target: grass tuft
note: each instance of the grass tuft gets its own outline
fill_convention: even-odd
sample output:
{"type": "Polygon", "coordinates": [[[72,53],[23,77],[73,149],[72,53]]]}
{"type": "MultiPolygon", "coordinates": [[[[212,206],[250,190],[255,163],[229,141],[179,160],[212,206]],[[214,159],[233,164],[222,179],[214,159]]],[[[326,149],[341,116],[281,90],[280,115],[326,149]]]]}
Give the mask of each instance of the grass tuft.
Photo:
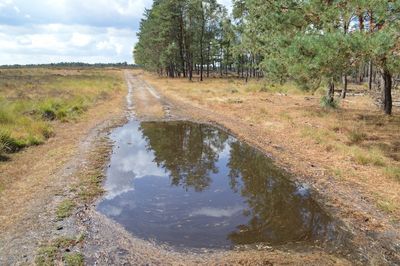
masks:
{"type": "Polygon", "coordinates": [[[336,99],[330,100],[329,97],[325,96],[323,96],[320,101],[321,108],[322,107],[328,109],[337,109],[339,106],[340,101],[336,99]]]}
{"type": "Polygon", "coordinates": [[[380,166],[385,166],[384,156],[383,156],[381,151],[377,149],[363,150],[365,149],[358,148],[354,148],[353,151],[353,157],[355,161],[359,164],[364,165],[370,165],[377,166],[382,167],[380,166]]]}
{"type": "Polygon", "coordinates": [[[302,137],[306,137],[314,140],[316,144],[325,144],[330,142],[334,140],[335,139],[335,135],[330,131],[325,129],[321,129],[308,126],[305,126],[301,131],[301,135],[302,137]]]}
{"type": "Polygon", "coordinates": [[[349,132],[348,137],[351,145],[352,144],[358,144],[360,143],[367,138],[367,134],[363,132],[359,129],[357,128],[355,128],[349,132]]]}
{"type": "Polygon", "coordinates": [[[396,207],[394,203],[390,201],[386,201],[380,200],[377,202],[378,207],[383,211],[387,213],[393,213],[396,209],[396,207]]]}
{"type": "Polygon", "coordinates": [[[84,264],[84,258],[82,254],[77,252],[74,252],[70,253],[65,253],[63,257],[63,260],[66,266],[83,266],[84,264]]]}
{"type": "Polygon", "coordinates": [[[47,246],[40,248],[37,255],[35,259],[35,264],[39,266],[51,266],[55,265],[54,261],[55,261],[57,254],[58,250],[57,247],[53,246],[47,246]]]}
{"type": "Polygon", "coordinates": [[[56,216],[58,220],[62,220],[65,218],[69,217],[72,213],[73,210],[75,206],[75,204],[72,200],[66,199],[59,204],[56,211],[56,216]]]}
{"type": "Polygon", "coordinates": [[[389,166],[384,169],[386,176],[387,176],[395,180],[400,181],[400,167],[393,166],[389,166]]]}
{"type": "Polygon", "coordinates": [[[8,131],[4,130],[1,130],[0,133],[0,155],[6,153],[15,152],[21,149],[25,146],[25,143],[23,141],[14,139],[16,138],[11,137],[11,135],[8,131]]]}
{"type": "Polygon", "coordinates": [[[79,194],[78,194],[83,201],[89,201],[97,196],[102,194],[104,191],[103,187],[102,189],[103,174],[99,172],[100,173],[89,174],[84,177],[83,178],[81,182],[79,194]]]}
{"type": "Polygon", "coordinates": [[[63,236],[57,238],[52,241],[47,245],[40,247],[37,253],[35,260],[35,264],[39,266],[48,266],[59,265],[58,261],[62,258],[65,265],[69,265],[73,266],[77,265],[83,265],[84,259],[80,253],[76,252],[68,253],[70,252],[64,252],[67,248],[71,249],[78,243],[84,239],[80,234],[75,241],[75,239],[69,237],[63,236]]]}

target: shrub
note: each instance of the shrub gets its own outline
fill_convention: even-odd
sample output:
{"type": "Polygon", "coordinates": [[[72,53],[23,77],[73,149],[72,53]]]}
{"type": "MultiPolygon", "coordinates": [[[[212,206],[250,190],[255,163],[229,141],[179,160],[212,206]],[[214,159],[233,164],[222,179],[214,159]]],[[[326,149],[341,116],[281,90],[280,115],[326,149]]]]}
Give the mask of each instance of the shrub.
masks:
{"type": "Polygon", "coordinates": [[[335,99],[331,100],[330,98],[325,95],[321,98],[320,103],[321,107],[329,109],[337,109],[339,106],[339,100],[335,99]]]}
{"type": "Polygon", "coordinates": [[[350,131],[348,137],[351,144],[356,144],[361,142],[367,138],[367,134],[366,134],[358,129],[354,129],[350,131]]]}
{"type": "Polygon", "coordinates": [[[25,146],[25,144],[21,141],[19,141],[11,137],[10,133],[7,131],[2,130],[1,132],[0,130],[0,153],[8,153],[15,152],[19,150],[25,146]]]}

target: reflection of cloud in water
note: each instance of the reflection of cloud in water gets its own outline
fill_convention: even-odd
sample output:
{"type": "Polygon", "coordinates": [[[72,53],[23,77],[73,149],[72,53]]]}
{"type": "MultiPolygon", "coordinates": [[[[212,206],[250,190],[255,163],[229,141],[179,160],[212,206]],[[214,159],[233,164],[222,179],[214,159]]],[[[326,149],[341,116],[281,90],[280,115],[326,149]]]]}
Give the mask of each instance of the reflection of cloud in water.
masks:
{"type": "Polygon", "coordinates": [[[297,184],[296,187],[296,192],[295,190],[294,194],[300,196],[304,198],[306,198],[310,197],[310,187],[306,184],[297,184]]]}
{"type": "Polygon", "coordinates": [[[140,149],[136,149],[133,147],[130,153],[131,155],[121,158],[116,162],[115,161],[115,166],[119,171],[124,172],[131,172],[135,178],[141,178],[145,176],[165,176],[164,170],[160,168],[153,162],[154,158],[154,154],[140,149]]]}
{"type": "MultiPolygon", "coordinates": [[[[222,159],[228,159],[230,155],[230,152],[231,148],[229,144],[228,146],[225,142],[224,147],[224,149],[220,152],[219,153],[219,158],[222,159]]],[[[215,151],[218,152],[218,150],[215,151]]]]}
{"type": "Polygon", "coordinates": [[[113,133],[112,137],[115,141],[114,148],[114,152],[111,159],[111,163],[112,167],[108,170],[107,176],[113,176],[113,178],[106,178],[105,187],[107,191],[105,197],[108,201],[118,196],[131,191],[134,191],[134,179],[149,176],[168,176],[163,169],[158,167],[154,161],[154,153],[146,151],[146,143],[147,143],[138,129],[137,123],[133,122],[124,127],[118,129],[113,133]]]}
{"type": "Polygon", "coordinates": [[[116,207],[116,206],[109,205],[104,208],[103,207],[103,212],[108,216],[118,216],[122,213],[123,209],[123,208],[116,207]]]}
{"type": "Polygon", "coordinates": [[[202,215],[205,216],[218,218],[225,217],[230,217],[241,211],[244,208],[241,206],[236,206],[232,207],[224,208],[220,208],[204,207],[191,213],[190,216],[198,216],[202,215]]]}
{"type": "Polygon", "coordinates": [[[132,210],[136,208],[136,204],[135,201],[131,200],[127,199],[129,200],[118,200],[115,202],[104,201],[102,205],[101,206],[102,212],[109,216],[117,217],[118,216],[124,211],[128,210],[132,210]]]}
{"type": "Polygon", "coordinates": [[[106,187],[107,192],[104,199],[111,200],[118,196],[131,191],[134,191],[133,181],[132,184],[123,185],[120,183],[130,181],[129,179],[125,179],[129,181],[126,181],[123,179],[119,180],[106,181],[105,187],[106,187]],[[116,182],[118,181],[123,181],[121,182],[116,182]]]}

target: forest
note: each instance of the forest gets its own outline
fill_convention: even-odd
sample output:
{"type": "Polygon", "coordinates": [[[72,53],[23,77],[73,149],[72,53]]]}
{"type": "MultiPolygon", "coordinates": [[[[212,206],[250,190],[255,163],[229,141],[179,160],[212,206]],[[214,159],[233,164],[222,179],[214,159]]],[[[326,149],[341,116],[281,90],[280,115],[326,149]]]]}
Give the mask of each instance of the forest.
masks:
{"type": "Polygon", "coordinates": [[[322,86],[326,88],[326,94],[321,101],[328,105],[336,105],[335,90],[340,92],[337,97],[345,98],[349,83],[364,84],[370,89],[379,93],[378,102],[385,114],[391,115],[393,105],[392,94],[400,80],[400,1],[359,0],[347,1],[343,0],[309,1],[287,0],[278,1],[258,0],[233,0],[233,8],[231,13],[215,0],[155,0],[151,8],[145,10],[144,17],[141,21],[137,44],[134,49],[135,62],[145,69],[172,78],[182,77],[192,80],[195,75],[201,82],[205,78],[218,76],[223,77],[237,77],[245,80],[252,79],[265,79],[282,84],[289,81],[294,83],[303,90],[314,91],[322,86]]]}

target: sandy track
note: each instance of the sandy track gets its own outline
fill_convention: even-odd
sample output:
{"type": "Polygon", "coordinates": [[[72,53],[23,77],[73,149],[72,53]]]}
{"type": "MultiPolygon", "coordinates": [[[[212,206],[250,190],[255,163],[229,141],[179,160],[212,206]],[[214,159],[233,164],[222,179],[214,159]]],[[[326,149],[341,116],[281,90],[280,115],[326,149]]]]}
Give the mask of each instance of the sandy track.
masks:
{"type": "Polygon", "coordinates": [[[129,107],[129,103],[132,102],[135,117],[142,120],[152,120],[163,119],[165,115],[164,107],[160,100],[161,98],[155,90],[141,79],[138,78],[130,72],[125,73],[126,80],[128,87],[132,89],[132,100],[127,99],[128,101],[128,109],[129,107]]]}

